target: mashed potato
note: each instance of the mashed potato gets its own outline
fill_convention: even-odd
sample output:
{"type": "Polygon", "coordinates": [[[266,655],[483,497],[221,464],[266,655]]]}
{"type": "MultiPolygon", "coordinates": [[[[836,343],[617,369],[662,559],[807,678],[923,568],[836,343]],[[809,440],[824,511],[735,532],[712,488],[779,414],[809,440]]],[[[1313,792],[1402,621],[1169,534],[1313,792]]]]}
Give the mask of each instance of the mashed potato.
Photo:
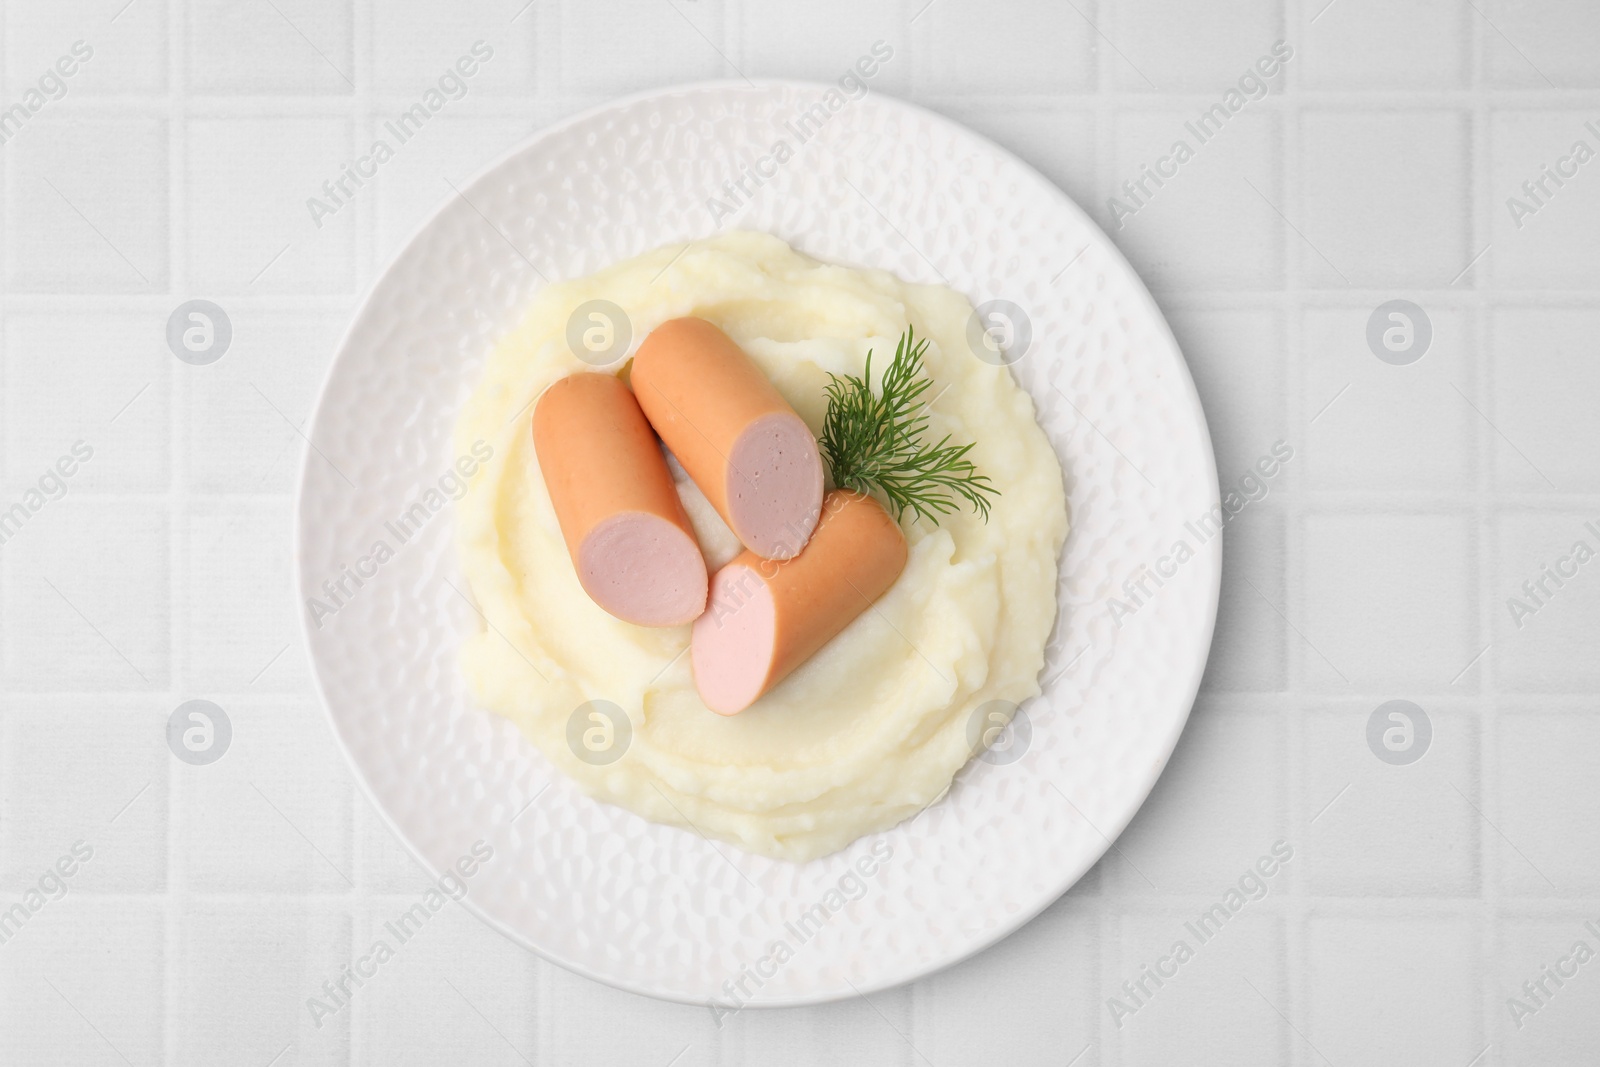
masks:
{"type": "MultiPolygon", "coordinates": [[[[907,284],[889,274],[820,264],[768,235],[738,231],[686,247],[664,247],[580,280],[548,286],[538,294],[522,325],[499,342],[460,417],[456,437],[463,452],[481,438],[495,453],[458,506],[460,566],[490,627],[466,641],[460,661],[475,699],[507,718],[589,794],[655,821],[682,826],[766,856],[801,862],[833,852],[865,834],[892,826],[938,799],[974,751],[968,733],[975,711],[989,701],[1022,702],[1034,695],[1056,609],[1057,558],[1067,530],[1062,471],[1025,395],[1005,368],[975,357],[966,339],[972,304],[949,288],[907,284]],[[533,400],[557,378],[589,367],[568,348],[568,324],[575,308],[597,298],[618,304],[631,320],[631,348],[666,319],[694,314],[718,324],[755,359],[816,433],[822,428],[828,373],[860,375],[870,348],[877,378],[909,322],[927,339],[931,436],[976,442],[971,457],[1001,490],[987,524],[968,510],[932,523],[905,518],[910,557],[903,575],[875,606],[747,711],[727,718],[708,711],[697,696],[687,653],[690,628],[650,629],[623,623],[595,606],[578,584],[537,464],[529,429],[533,400]],[[590,700],[620,707],[629,721],[611,739],[622,755],[602,764],[569,738],[569,719],[590,700]]],[[[740,546],[699,492],[674,466],[680,492],[713,569],[731,558],[740,546]]]]}

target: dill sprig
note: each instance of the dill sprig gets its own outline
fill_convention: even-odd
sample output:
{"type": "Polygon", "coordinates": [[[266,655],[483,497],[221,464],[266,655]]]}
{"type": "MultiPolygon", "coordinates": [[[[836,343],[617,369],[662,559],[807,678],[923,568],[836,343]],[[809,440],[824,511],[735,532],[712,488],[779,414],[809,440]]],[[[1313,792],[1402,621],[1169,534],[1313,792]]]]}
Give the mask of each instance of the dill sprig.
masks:
{"type": "Polygon", "coordinates": [[[938,524],[940,516],[959,510],[961,497],[987,522],[992,496],[1000,491],[966,458],[974,444],[949,445],[949,434],[930,447],[922,439],[928,420],[926,403],[918,403],[933,382],[922,375],[927,340],[916,341],[909,327],[900,339],[893,359],[882,377],[880,392],[875,396],[871,388],[871,350],[862,377],[829,375],[828,406],[820,443],[838,487],[864,493],[879,490],[900,520],[907,510],[938,524]]]}

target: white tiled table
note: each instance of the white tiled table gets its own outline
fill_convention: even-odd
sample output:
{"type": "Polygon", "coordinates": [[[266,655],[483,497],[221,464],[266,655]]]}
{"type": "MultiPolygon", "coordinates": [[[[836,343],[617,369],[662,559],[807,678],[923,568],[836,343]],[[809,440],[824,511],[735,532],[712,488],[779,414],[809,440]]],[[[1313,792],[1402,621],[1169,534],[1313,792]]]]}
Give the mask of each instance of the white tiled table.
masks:
{"type": "Polygon", "coordinates": [[[80,839],[95,853],[0,951],[0,1064],[800,1063],[1217,1064],[1591,1064],[1600,1061],[1600,960],[1586,964],[1518,1027],[1506,1000],[1600,925],[1600,563],[1586,566],[1518,629],[1505,603],[1599,519],[1600,160],[1588,163],[1518,228],[1504,202],[1600,123],[1600,6],[1503,0],[1244,0],[1231,4],[827,0],[779,7],[717,0],[539,1],[41,0],[4,9],[1,107],[15,102],[79,39],[94,55],[4,146],[1,511],[81,439],[94,453],[0,550],[0,908],[10,906],[80,839]],[[383,261],[449,189],[535,129],[624,92],[736,74],[831,79],[879,37],[897,50],[873,86],[964,120],[1038,166],[1110,229],[1168,313],[1205,399],[1225,483],[1283,439],[1296,456],[1230,529],[1221,614],[1209,676],[1170,768],[1116,850],[1046,914],[988,953],[908,988],[815,1010],[742,1013],[718,1030],[709,1013],[619,994],[542,963],[453,908],[341,1013],[314,1028],[304,1004],[426,881],[356,791],[314,702],[289,595],[288,510],[303,421],[339,330],[383,261]],[[479,38],[495,58],[345,209],[314,227],[304,202],[479,38]],[[1280,38],[1295,49],[1283,73],[1117,230],[1107,202],[1280,38]],[[1285,871],[1120,1027],[1107,1003],[1281,837],[1296,850],[1285,871]],[[164,722],[178,703],[199,696],[227,708],[235,741],[221,763],[193,768],[168,753],[164,722]],[[234,347],[209,368],[179,363],[165,347],[166,316],[194,296],[226,307],[234,347]],[[1411,767],[1381,763],[1364,741],[1368,714],[1393,697],[1424,706],[1435,728],[1430,752],[1411,767]],[[1379,362],[1364,341],[1368,314],[1395,297],[1421,304],[1435,331],[1428,355],[1405,368],[1379,362]]]}

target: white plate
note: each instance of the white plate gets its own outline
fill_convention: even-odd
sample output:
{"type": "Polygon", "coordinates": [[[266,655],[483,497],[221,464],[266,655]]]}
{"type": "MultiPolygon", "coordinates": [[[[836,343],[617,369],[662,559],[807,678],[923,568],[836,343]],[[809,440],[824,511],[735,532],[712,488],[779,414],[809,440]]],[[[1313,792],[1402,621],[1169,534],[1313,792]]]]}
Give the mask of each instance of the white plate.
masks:
{"type": "Polygon", "coordinates": [[[963,959],[1027,922],[1087,872],[1134,815],[1160,773],[1186,720],[1207,658],[1218,600],[1222,544],[1184,529],[1218,500],[1217,476],[1199,398],[1169,329],[1126,260],[1074,203],[1020,161],[947,119],[876,94],[846,103],[803,144],[783,123],[823,99],[828,86],[783,82],[694,85],[627,99],[571,119],[522,145],[446,201],[381,274],[344,337],[312,419],[297,501],[296,580],[318,687],[356,776],[401,839],[435,872],[451,866],[481,838],[495,853],[470,880],[465,905],[519,943],[579,973],[636,992],[692,1003],[743,1001],[725,982],[743,980],[758,1004],[812,1004],[890,987],[963,959]],[[663,244],[737,227],[770,231],[820,260],[887,269],[916,282],[946,282],[978,303],[1003,299],[1025,309],[1033,337],[1013,369],[1064,464],[1073,529],[1064,552],[1043,697],[1024,707],[1032,735],[1020,760],[970,763],[946,798],[906,824],[804,866],[755,857],[585,798],[504,720],[470,705],[455,665],[460,636],[481,625],[456,569],[448,506],[403,540],[388,526],[450,468],[453,420],[490,347],[547,279],[573,278],[663,244]],[[1136,604],[1122,589],[1182,539],[1197,553],[1136,604]],[[893,850],[857,901],[828,895],[872,845],[893,850]],[[350,567],[363,582],[318,626],[305,603],[350,567]],[[747,166],[771,173],[742,206],[723,187],[747,166]],[[821,902],[829,919],[808,939],[788,925],[821,902]],[[761,162],[780,137],[800,151],[781,166],[761,162]],[[361,562],[381,539],[395,554],[380,566],[361,562]],[[717,195],[738,213],[715,220],[706,200],[717,195]],[[1135,611],[1114,619],[1113,596],[1135,611]]]}

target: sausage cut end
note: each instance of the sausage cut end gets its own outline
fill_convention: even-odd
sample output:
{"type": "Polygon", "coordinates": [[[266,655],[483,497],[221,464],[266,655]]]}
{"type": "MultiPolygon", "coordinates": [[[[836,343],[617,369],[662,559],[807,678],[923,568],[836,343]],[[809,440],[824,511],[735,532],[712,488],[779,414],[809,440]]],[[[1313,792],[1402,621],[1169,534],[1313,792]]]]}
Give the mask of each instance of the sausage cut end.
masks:
{"type": "Polygon", "coordinates": [[[691,659],[696,685],[703,702],[714,712],[731,716],[750,706],[763,693],[773,666],[776,641],[776,606],[770,589],[753,568],[736,562],[720,569],[712,579],[708,609],[694,623],[691,645],[691,659]]]}
{"type": "Polygon", "coordinates": [[[603,609],[626,622],[647,626],[673,626],[687,624],[699,616],[706,603],[708,581],[703,557],[696,542],[676,524],[652,513],[635,511],[615,514],[596,525],[579,545],[576,569],[585,591],[603,609]]]}
{"type": "Polygon", "coordinates": [[[754,420],[735,439],[727,463],[726,494],[733,531],[749,549],[768,559],[787,560],[799,554],[810,538],[819,520],[823,491],[823,471],[816,439],[797,414],[777,411],[754,420]]]}

